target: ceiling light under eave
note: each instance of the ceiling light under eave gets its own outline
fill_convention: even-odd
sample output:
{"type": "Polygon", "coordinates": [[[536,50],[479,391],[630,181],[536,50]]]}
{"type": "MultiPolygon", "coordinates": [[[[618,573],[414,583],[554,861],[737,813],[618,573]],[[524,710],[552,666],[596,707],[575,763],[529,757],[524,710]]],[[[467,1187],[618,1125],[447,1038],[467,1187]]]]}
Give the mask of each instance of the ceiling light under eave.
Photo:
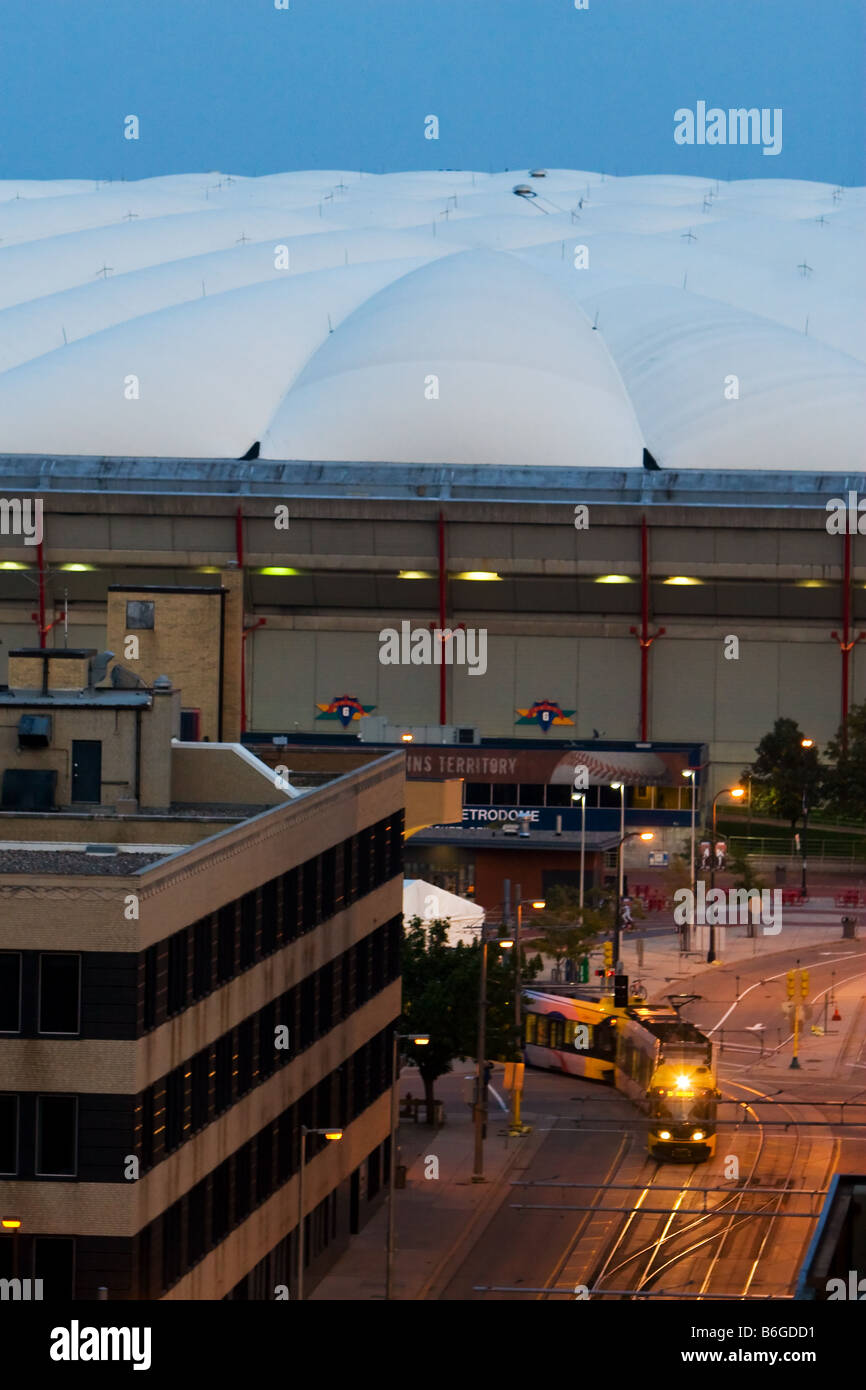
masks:
{"type": "Polygon", "coordinates": [[[60,571],[81,573],[79,572],[94,572],[99,568],[95,565],[83,563],[65,563],[58,566],[60,571]]]}
{"type": "Polygon", "coordinates": [[[684,576],[674,576],[668,578],[663,581],[664,585],[689,586],[700,585],[704,583],[702,579],[694,577],[684,576]]]}
{"type": "Polygon", "coordinates": [[[497,571],[470,571],[458,572],[450,576],[452,579],[459,580],[482,582],[500,581],[501,577],[497,571]]]}
{"type": "Polygon", "coordinates": [[[268,566],[257,570],[258,574],[271,577],[275,576],[279,577],[288,576],[298,576],[304,574],[304,571],[290,567],[268,566]]]}
{"type": "Polygon", "coordinates": [[[609,574],[596,577],[593,582],[603,584],[628,584],[636,582],[635,579],[630,576],[619,574],[609,574]]]}
{"type": "Polygon", "coordinates": [[[397,573],[397,578],[405,580],[432,579],[436,576],[431,572],[419,570],[402,570],[397,573]]]}

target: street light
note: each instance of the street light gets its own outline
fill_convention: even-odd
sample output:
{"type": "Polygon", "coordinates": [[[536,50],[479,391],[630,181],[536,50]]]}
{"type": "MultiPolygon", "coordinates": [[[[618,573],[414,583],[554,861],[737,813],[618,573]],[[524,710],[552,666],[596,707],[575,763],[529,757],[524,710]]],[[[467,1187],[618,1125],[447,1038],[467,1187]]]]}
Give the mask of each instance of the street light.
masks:
{"type": "Polygon", "coordinates": [[[505,949],[514,948],[514,939],[506,937],[501,933],[490,932],[482,922],[481,933],[481,945],[482,949],[479,988],[479,1005],[477,1059],[476,1096],[474,1111],[474,1169],[471,1182],[483,1182],[483,1150],[484,1128],[486,1121],[486,1088],[483,1084],[486,1046],[487,972],[487,946],[489,940],[496,940],[500,947],[505,949]]]}
{"type": "MultiPolygon", "coordinates": [[[[809,787],[808,771],[805,771],[802,803],[803,817],[803,829],[801,841],[802,860],[801,881],[801,899],[805,900],[807,893],[807,840],[809,805],[808,791],[809,787]]],[[[801,741],[801,747],[805,750],[811,749],[815,746],[813,738],[804,737],[801,741]]]]}
{"type": "Polygon", "coordinates": [[[386,1300],[392,1299],[395,1219],[396,1153],[398,1069],[399,1041],[408,1040],[417,1046],[425,1046],[430,1044],[430,1035],[418,1033],[399,1033],[395,1031],[392,1044],[391,1107],[390,1128],[389,1195],[389,1205],[386,1250],[386,1300]]]}
{"type": "MultiPolygon", "coordinates": [[[[612,790],[620,790],[621,802],[620,829],[620,838],[624,837],[625,833],[625,788],[624,783],[618,781],[610,784],[612,790]]],[[[621,899],[623,892],[623,867],[622,860],[620,860],[618,871],[618,894],[621,899]]]]}
{"type": "Polygon", "coordinates": [[[617,844],[618,872],[614,925],[613,958],[615,973],[621,974],[620,949],[620,925],[621,895],[620,886],[622,882],[622,849],[625,842],[632,838],[638,838],[646,842],[651,841],[654,837],[654,832],[639,832],[633,831],[623,835],[617,844]]]}
{"type": "MultiPolygon", "coordinates": [[[[745,788],[737,786],[731,788],[724,788],[715,795],[712,801],[712,833],[710,892],[714,889],[716,854],[716,843],[717,803],[720,797],[728,795],[737,800],[745,796],[745,788]]],[[[715,921],[710,924],[710,934],[707,958],[707,963],[713,963],[716,959],[716,944],[715,921]]]]}
{"type": "Polygon", "coordinates": [[[579,917],[580,925],[583,926],[584,898],[585,864],[586,820],[586,792],[572,792],[572,801],[580,800],[581,806],[581,839],[580,864],[579,911],[579,917]]]}
{"type": "Polygon", "coordinates": [[[697,769],[692,768],[682,770],[682,776],[691,780],[691,857],[690,878],[691,900],[690,925],[693,933],[694,925],[694,910],[696,894],[696,791],[697,769]]]}
{"type": "MultiPolygon", "coordinates": [[[[546,899],[521,899],[521,884],[516,884],[516,925],[514,941],[515,955],[515,1018],[518,1042],[522,1025],[521,1008],[520,940],[522,924],[522,910],[525,905],[537,910],[543,910],[546,906],[546,899]]],[[[511,1105],[512,1111],[509,1132],[512,1136],[523,1136],[531,1131],[532,1127],[522,1124],[520,1112],[520,1089],[517,1084],[517,1077],[515,1073],[515,1081],[512,1087],[511,1105]]],[[[512,945],[510,940],[501,944],[512,945]]]]}
{"type": "Polygon", "coordinates": [[[303,1301],[304,1249],[304,1173],[306,1158],[306,1138],[308,1134],[321,1135],[329,1141],[340,1141],[344,1136],[341,1128],[331,1126],[326,1128],[309,1128],[302,1124],[300,1138],[300,1162],[298,1191],[299,1201],[298,1208],[297,1297],[299,1301],[303,1301]]]}

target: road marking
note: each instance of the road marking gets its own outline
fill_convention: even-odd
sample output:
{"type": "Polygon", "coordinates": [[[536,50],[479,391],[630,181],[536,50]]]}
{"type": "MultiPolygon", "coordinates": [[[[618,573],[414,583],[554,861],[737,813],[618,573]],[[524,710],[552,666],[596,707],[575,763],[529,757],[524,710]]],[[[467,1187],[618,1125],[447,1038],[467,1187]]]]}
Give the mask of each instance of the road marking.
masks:
{"type": "MultiPolygon", "coordinates": [[[[752,985],[742,992],[737,1000],[729,1007],[716,1025],[708,1031],[708,1035],[718,1030],[738,1005],[749,993],[771,981],[780,979],[788,974],[788,970],[783,970],[774,975],[768,976],[752,985]]],[[[866,953],[852,953],[848,952],[834,958],[840,960],[866,955],[866,953]]]]}

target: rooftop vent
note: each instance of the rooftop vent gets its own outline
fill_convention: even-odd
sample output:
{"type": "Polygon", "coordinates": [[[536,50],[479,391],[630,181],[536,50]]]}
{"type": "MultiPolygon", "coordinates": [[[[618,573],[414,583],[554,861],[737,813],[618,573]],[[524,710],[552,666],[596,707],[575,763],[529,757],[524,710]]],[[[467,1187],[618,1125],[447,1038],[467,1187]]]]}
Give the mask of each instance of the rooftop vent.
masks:
{"type": "Polygon", "coordinates": [[[547,176],[547,170],[542,168],[529,170],[529,176],[533,178],[543,178],[547,176]]]}
{"type": "Polygon", "coordinates": [[[104,843],[92,843],[85,846],[85,854],[96,856],[116,856],[118,853],[118,846],[114,844],[104,843]]]}
{"type": "Polygon", "coordinates": [[[532,198],[536,197],[536,193],[529,185],[523,184],[514,185],[513,192],[514,194],[525,198],[532,198]]]}
{"type": "Polygon", "coordinates": [[[164,675],[160,675],[155,678],[152,685],[153,690],[162,692],[171,691],[172,687],[170,679],[164,675]]]}
{"type": "Polygon", "coordinates": [[[110,651],[105,651],[92,658],[89,664],[89,683],[91,687],[96,686],[99,682],[105,678],[109,663],[114,659],[114,653],[110,651]]]}
{"type": "Polygon", "coordinates": [[[118,663],[111,669],[111,681],[113,689],[145,689],[145,682],[136,674],[118,663]]]}

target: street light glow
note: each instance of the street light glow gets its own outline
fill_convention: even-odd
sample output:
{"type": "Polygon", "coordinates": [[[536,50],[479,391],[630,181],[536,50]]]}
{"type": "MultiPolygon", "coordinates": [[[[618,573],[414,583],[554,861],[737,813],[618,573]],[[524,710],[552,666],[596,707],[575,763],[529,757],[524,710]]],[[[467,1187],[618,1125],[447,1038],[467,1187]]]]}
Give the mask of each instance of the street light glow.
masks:
{"type": "Polygon", "coordinates": [[[614,782],[610,784],[610,788],[614,790],[618,790],[622,789],[623,784],[620,782],[614,782]]]}
{"type": "Polygon", "coordinates": [[[642,832],[640,835],[640,839],[643,841],[651,841],[654,837],[654,832],[642,832]]]}
{"type": "Polygon", "coordinates": [[[16,1219],[10,1219],[4,1218],[0,1223],[3,1229],[20,1229],[22,1222],[16,1219]]]}
{"type": "Polygon", "coordinates": [[[806,749],[810,748],[814,746],[814,740],[810,738],[803,738],[801,741],[801,746],[806,749]]]}
{"type": "Polygon", "coordinates": [[[681,775],[686,778],[690,779],[695,777],[696,770],[692,768],[683,769],[681,775]]]}
{"type": "Polygon", "coordinates": [[[423,1035],[420,1034],[416,1035],[412,1035],[410,1040],[413,1045],[420,1046],[428,1045],[431,1042],[430,1035],[425,1034],[423,1035]]]}
{"type": "Polygon", "coordinates": [[[535,900],[531,902],[532,909],[543,910],[546,906],[546,900],[535,900]]]}
{"type": "Polygon", "coordinates": [[[745,789],[740,787],[729,789],[729,794],[734,798],[739,799],[745,795],[745,789]]]}
{"type": "Polygon", "coordinates": [[[324,1130],[323,1132],[325,1139],[329,1141],[338,1141],[342,1139],[343,1135],[343,1131],[340,1129],[324,1130]]]}

